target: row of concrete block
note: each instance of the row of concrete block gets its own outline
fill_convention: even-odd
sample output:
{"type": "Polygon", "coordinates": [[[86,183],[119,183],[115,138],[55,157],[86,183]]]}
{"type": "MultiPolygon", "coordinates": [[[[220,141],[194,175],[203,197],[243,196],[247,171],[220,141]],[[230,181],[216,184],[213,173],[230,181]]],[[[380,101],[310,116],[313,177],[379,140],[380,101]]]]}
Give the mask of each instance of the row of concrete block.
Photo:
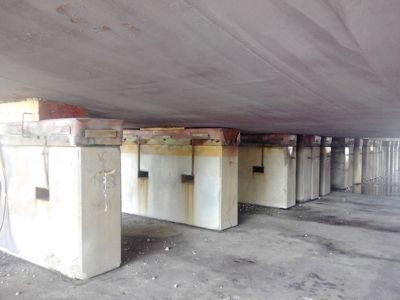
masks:
{"type": "Polygon", "coordinates": [[[357,181],[361,172],[367,180],[385,173],[383,166],[391,166],[399,161],[399,143],[395,141],[366,141],[357,158],[353,159],[354,147],[352,140],[336,138],[332,139],[315,136],[280,134],[241,134],[237,129],[213,128],[169,128],[130,130],[122,130],[122,121],[80,118],[4,124],[0,125],[0,193],[0,246],[3,250],[48,268],[57,270],[73,278],[88,278],[119,266],[121,258],[121,211],[220,231],[238,224],[238,201],[288,209],[298,201],[308,201],[330,192],[331,180],[334,187],[345,188],[357,181]],[[382,150],[389,144],[390,151],[382,150]]]}
{"type": "Polygon", "coordinates": [[[294,206],[298,202],[308,201],[330,193],[331,189],[345,189],[398,169],[398,142],[367,139],[335,138],[306,135],[272,134],[240,134],[236,129],[157,129],[125,130],[122,148],[122,208],[123,212],[182,223],[217,230],[221,230],[237,225],[237,201],[271,207],[286,208],[294,206]],[[390,162],[384,157],[396,157],[397,161],[390,162]]]}

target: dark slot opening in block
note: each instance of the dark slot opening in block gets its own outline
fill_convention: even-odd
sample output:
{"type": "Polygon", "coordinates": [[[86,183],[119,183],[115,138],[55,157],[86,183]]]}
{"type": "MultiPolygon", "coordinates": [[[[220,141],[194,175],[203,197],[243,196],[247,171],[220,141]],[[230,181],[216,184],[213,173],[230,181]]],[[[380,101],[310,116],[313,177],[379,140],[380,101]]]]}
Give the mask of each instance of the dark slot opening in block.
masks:
{"type": "Polygon", "coordinates": [[[185,174],[181,175],[181,182],[184,183],[194,183],[194,176],[192,175],[188,175],[185,174]]]}
{"type": "Polygon", "coordinates": [[[49,189],[37,187],[35,189],[35,196],[37,200],[49,201],[49,189]]]}
{"type": "Polygon", "coordinates": [[[262,166],[253,166],[253,173],[264,173],[264,167],[262,166]]]}
{"type": "Polygon", "coordinates": [[[149,176],[149,172],[147,171],[138,171],[138,177],[141,178],[148,178],[149,176]]]}

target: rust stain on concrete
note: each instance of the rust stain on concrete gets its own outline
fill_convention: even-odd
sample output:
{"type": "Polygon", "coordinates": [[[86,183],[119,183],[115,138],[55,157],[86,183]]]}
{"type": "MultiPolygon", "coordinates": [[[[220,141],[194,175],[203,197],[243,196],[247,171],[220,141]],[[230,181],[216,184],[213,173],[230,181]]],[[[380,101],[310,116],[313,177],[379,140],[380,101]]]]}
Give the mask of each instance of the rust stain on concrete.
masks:
{"type": "MultiPolygon", "coordinates": [[[[141,148],[143,154],[161,155],[174,156],[191,156],[192,154],[191,145],[142,145],[141,148]]],[[[238,146],[222,146],[218,145],[214,146],[204,145],[196,145],[196,156],[203,156],[208,157],[213,156],[217,157],[228,156],[238,156],[238,146]]]]}
{"type": "Polygon", "coordinates": [[[139,28],[138,28],[132,24],[128,22],[124,22],[120,24],[129,31],[131,32],[135,32],[140,31],[139,28]]]}
{"type": "Polygon", "coordinates": [[[102,32],[112,31],[110,30],[112,29],[108,26],[105,25],[101,26],[99,30],[102,32]]]}
{"type": "Polygon", "coordinates": [[[66,15],[67,13],[67,8],[66,4],[61,4],[56,8],[56,12],[60,14],[66,15]]]}
{"type": "Polygon", "coordinates": [[[71,24],[72,23],[79,24],[83,21],[82,20],[80,17],[76,16],[72,16],[70,19],[71,24]]]}
{"type": "Polygon", "coordinates": [[[61,4],[56,8],[56,12],[69,18],[70,22],[75,24],[79,24],[82,23],[82,18],[78,17],[80,16],[73,15],[70,11],[70,10],[66,4],[61,4]]]}
{"type": "Polygon", "coordinates": [[[148,187],[149,181],[148,183],[148,178],[139,178],[138,183],[139,188],[138,191],[139,206],[138,208],[140,213],[144,215],[148,214],[147,213],[148,207],[148,187]]]}
{"type": "Polygon", "coordinates": [[[194,215],[194,183],[192,182],[186,182],[182,184],[183,194],[184,194],[185,208],[186,223],[191,225],[195,224],[194,215]]]}
{"type": "Polygon", "coordinates": [[[191,156],[192,152],[191,147],[190,145],[141,145],[141,150],[143,154],[159,155],[178,156],[191,156]]]}

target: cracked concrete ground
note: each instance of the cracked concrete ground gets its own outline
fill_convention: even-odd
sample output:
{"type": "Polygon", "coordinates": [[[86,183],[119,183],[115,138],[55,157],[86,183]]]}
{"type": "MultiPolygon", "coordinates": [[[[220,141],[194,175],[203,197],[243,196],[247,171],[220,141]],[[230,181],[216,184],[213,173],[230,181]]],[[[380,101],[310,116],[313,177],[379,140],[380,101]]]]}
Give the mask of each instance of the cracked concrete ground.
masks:
{"type": "Polygon", "coordinates": [[[371,196],[338,192],[334,192],[326,197],[286,210],[272,209],[253,206],[240,206],[240,226],[221,233],[160,221],[127,215],[123,215],[123,265],[118,269],[86,281],[76,281],[5,254],[0,254],[0,299],[203,299],[400,299],[400,197],[371,196]]]}

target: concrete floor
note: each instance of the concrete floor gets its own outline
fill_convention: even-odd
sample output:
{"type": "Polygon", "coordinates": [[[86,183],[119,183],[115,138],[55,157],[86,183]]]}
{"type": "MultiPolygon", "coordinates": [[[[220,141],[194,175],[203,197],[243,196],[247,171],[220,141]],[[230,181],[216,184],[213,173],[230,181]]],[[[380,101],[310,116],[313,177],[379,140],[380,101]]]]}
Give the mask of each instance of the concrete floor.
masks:
{"type": "Polygon", "coordinates": [[[347,193],[335,192],[327,197],[295,207],[289,210],[269,209],[251,206],[241,206],[240,226],[221,233],[139,217],[123,215],[123,264],[121,268],[87,281],[75,281],[5,254],[0,253],[0,299],[214,299],[400,299],[400,197],[369,196],[347,193]]]}

